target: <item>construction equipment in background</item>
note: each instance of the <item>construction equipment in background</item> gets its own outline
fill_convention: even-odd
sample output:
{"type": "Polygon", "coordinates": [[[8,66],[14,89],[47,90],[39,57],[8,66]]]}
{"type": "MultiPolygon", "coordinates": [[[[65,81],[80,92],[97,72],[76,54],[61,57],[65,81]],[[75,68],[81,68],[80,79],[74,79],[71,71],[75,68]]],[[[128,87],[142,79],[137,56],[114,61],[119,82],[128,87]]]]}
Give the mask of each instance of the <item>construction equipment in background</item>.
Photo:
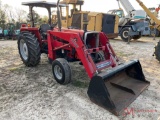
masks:
{"type": "Polygon", "coordinates": [[[87,30],[89,30],[103,32],[107,35],[108,38],[114,38],[118,37],[118,25],[119,17],[117,15],[101,13],[96,12],[82,11],[82,5],[84,4],[84,0],[65,0],[61,1],[62,4],[66,4],[66,6],[64,7],[60,7],[61,11],[62,11],[61,15],[62,21],[62,26],[67,28],[70,27],[70,28],[83,29],[83,21],[85,21],[88,17],[88,23],[87,30]]]}
{"type": "MultiPolygon", "coordinates": [[[[125,17],[127,18],[136,19],[145,19],[146,17],[146,15],[145,11],[141,10],[136,10],[129,1],[130,0],[117,0],[119,8],[119,9],[123,10],[122,9],[120,6],[120,2],[127,14],[125,17]]],[[[122,11],[123,13],[125,12],[123,11],[122,11]]]]}
{"type": "Polygon", "coordinates": [[[135,10],[131,3],[130,4],[129,0],[116,0],[118,1],[119,9],[116,9],[108,11],[109,14],[115,14],[119,16],[119,35],[121,36],[122,40],[124,40],[126,43],[128,40],[128,36],[130,36],[134,39],[138,39],[141,38],[142,35],[150,35],[150,31],[149,22],[145,20],[146,16],[146,13],[142,10],[135,10]],[[127,13],[126,17],[123,10],[120,6],[120,2],[121,4],[124,8],[127,13]],[[129,31],[130,28],[130,33],[129,31]],[[129,34],[131,35],[128,35],[129,34]]]}
{"type": "MultiPolygon", "coordinates": [[[[149,21],[150,25],[151,32],[151,36],[155,37],[159,37],[160,35],[160,33],[158,29],[155,29],[156,25],[155,27],[155,23],[154,20],[147,15],[147,16],[146,20],[149,21]]],[[[158,18],[159,9],[160,9],[160,8],[152,8],[148,8],[154,16],[158,18]]]]}
{"type": "Polygon", "coordinates": [[[152,25],[152,29],[156,28],[156,31],[155,36],[158,36],[156,37],[160,36],[160,21],[155,14],[159,14],[158,13],[160,9],[160,7],[156,8],[155,13],[154,15],[144,4],[142,4],[144,3],[139,0],[136,0],[143,9],[147,14],[150,18],[152,23],[151,23],[152,25]]]}
{"type": "MultiPolygon", "coordinates": [[[[143,4],[144,3],[139,0],[136,0],[139,4],[144,10],[147,14],[155,23],[154,27],[155,27],[157,34],[156,32],[157,35],[155,36],[159,36],[160,34],[160,21],[147,7],[143,4]]],[[[160,61],[160,43],[159,41],[155,47],[155,50],[154,55],[155,55],[157,60],[160,61]]],[[[159,6],[156,10],[157,13],[160,9],[160,8],[159,6]]]]}
{"type": "Polygon", "coordinates": [[[109,42],[109,40],[106,35],[102,32],[91,31],[87,31],[87,21],[84,21],[84,30],[61,28],[61,18],[59,6],[63,6],[63,4],[59,4],[59,0],[57,3],[40,1],[41,2],[26,2],[21,4],[29,6],[31,14],[32,16],[32,10],[34,6],[39,7],[43,7],[48,9],[49,15],[49,19],[51,19],[50,9],[53,7],[57,7],[58,28],[54,27],[49,21],[48,24],[43,24],[38,28],[34,27],[34,21],[32,21],[33,27],[27,27],[27,25],[22,25],[21,30],[20,36],[18,40],[18,48],[20,56],[23,62],[26,66],[33,67],[39,65],[41,53],[47,53],[50,61],[52,61],[52,69],[53,75],[56,81],[60,84],[64,85],[70,83],[72,76],[71,69],[68,62],[80,61],[84,67],[88,75],[91,79],[89,84],[88,95],[91,100],[95,103],[103,107],[111,112],[116,115],[118,115],[132,102],[148,87],[150,83],[146,80],[142,70],[140,62],[137,60],[132,60],[127,63],[122,64],[118,65],[118,59],[109,42]],[[107,68],[111,69],[108,71],[104,70],[107,68]],[[44,44],[46,47],[44,48],[44,44]]]}
{"type": "Polygon", "coordinates": [[[13,23],[7,23],[4,30],[4,39],[8,39],[6,40],[11,39],[16,39],[15,30],[15,24],[13,23]]]}
{"type": "MultiPolygon", "coordinates": [[[[153,8],[148,8],[153,15],[154,13],[154,16],[158,18],[158,16],[160,8],[151,7],[153,8]]],[[[148,19],[151,25],[154,24],[154,20],[147,15],[147,19],[148,19]]]]}

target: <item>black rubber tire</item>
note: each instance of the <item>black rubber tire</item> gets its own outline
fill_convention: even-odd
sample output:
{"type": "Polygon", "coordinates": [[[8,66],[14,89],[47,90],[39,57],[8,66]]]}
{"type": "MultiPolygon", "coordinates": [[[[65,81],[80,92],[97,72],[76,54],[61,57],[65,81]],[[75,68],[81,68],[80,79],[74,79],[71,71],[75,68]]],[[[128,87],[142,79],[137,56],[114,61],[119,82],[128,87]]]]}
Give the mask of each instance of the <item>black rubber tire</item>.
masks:
{"type": "Polygon", "coordinates": [[[98,53],[98,57],[99,58],[95,59],[95,52],[93,55],[92,53],[92,58],[95,63],[105,60],[104,53],[102,52],[98,52],[97,55],[98,53]]]}
{"type": "Polygon", "coordinates": [[[155,47],[155,51],[154,54],[155,55],[157,60],[160,62],[160,40],[155,47]]]}
{"type": "Polygon", "coordinates": [[[121,39],[125,42],[128,42],[128,36],[126,37],[124,36],[124,32],[129,32],[129,28],[127,27],[125,28],[123,28],[120,33],[120,35],[121,39]]]}
{"type": "Polygon", "coordinates": [[[30,34],[32,33],[25,31],[27,32],[21,32],[19,36],[18,40],[17,44],[18,42],[18,48],[20,56],[24,64],[29,67],[33,67],[38,65],[40,61],[41,57],[40,59],[41,54],[40,47],[39,43],[36,37],[34,36],[36,35],[30,34]],[[28,58],[25,60],[22,55],[20,49],[20,44],[21,40],[24,40],[27,46],[28,50],[28,58]]]}
{"type": "Polygon", "coordinates": [[[142,37],[140,36],[142,35],[136,35],[132,37],[135,41],[136,40],[142,37]]]}
{"type": "Polygon", "coordinates": [[[57,58],[57,59],[53,61],[52,66],[52,72],[55,79],[58,83],[63,85],[67,84],[71,82],[71,69],[67,61],[68,60],[66,60],[63,58],[57,58]],[[58,66],[61,70],[62,77],[60,78],[59,79],[56,75],[56,72],[55,67],[57,67],[58,66]]]}

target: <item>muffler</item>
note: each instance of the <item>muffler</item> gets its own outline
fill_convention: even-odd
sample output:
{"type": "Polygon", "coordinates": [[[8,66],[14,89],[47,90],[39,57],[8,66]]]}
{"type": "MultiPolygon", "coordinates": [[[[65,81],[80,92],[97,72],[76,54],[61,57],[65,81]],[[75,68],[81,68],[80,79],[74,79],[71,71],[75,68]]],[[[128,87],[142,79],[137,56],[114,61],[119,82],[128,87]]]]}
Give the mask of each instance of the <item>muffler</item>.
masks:
{"type": "Polygon", "coordinates": [[[91,100],[93,102],[99,105],[113,113],[113,114],[118,115],[122,114],[122,113],[126,107],[130,105],[144,90],[149,86],[150,82],[146,81],[145,76],[144,76],[140,62],[137,60],[132,60],[132,61],[120,65],[104,73],[101,73],[96,76],[92,77],[92,78],[89,85],[88,92],[87,92],[89,97],[91,100]]]}

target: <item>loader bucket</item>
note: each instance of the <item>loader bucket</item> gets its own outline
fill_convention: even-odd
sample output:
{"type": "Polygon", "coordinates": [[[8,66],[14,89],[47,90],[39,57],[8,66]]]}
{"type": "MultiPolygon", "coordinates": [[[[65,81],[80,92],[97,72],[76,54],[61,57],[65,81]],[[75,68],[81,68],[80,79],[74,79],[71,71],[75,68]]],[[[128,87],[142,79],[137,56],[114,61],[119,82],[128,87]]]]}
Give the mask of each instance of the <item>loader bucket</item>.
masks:
{"type": "Polygon", "coordinates": [[[92,77],[92,78],[89,85],[88,92],[87,91],[89,98],[90,96],[91,101],[99,105],[113,113],[113,114],[118,115],[122,114],[122,113],[126,107],[130,105],[144,90],[149,86],[150,82],[146,81],[144,74],[143,74],[140,62],[138,60],[134,60],[127,63],[123,64],[122,64],[105,73],[101,73],[96,76],[92,77]]]}

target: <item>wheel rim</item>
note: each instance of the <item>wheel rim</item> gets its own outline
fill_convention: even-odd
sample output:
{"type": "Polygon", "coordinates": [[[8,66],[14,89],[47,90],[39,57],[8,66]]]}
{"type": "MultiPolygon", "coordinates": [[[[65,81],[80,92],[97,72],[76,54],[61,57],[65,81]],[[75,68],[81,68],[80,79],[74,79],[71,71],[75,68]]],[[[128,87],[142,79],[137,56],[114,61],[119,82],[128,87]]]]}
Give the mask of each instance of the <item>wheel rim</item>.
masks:
{"type": "Polygon", "coordinates": [[[126,38],[128,38],[128,31],[124,31],[123,33],[123,37],[126,38]]]}
{"type": "Polygon", "coordinates": [[[58,78],[60,81],[62,78],[62,70],[57,64],[54,68],[54,72],[57,79],[58,78]]]}
{"type": "Polygon", "coordinates": [[[21,55],[25,61],[26,60],[28,59],[28,48],[26,43],[22,38],[20,41],[20,51],[21,55]]]}

